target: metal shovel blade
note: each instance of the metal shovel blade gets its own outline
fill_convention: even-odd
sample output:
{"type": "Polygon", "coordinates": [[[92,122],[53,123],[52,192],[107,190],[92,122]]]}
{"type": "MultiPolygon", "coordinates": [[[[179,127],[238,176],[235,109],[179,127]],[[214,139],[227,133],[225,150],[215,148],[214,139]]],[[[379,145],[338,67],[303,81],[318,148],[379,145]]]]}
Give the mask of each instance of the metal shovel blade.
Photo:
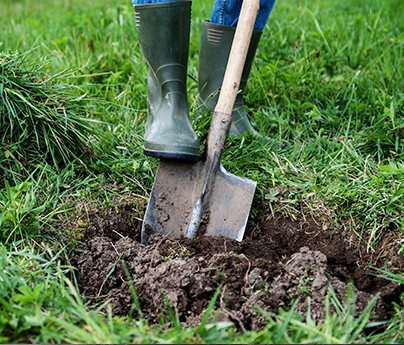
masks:
{"type": "Polygon", "coordinates": [[[256,186],[256,182],[245,178],[236,176],[226,171],[221,164],[215,173],[210,170],[209,161],[200,161],[196,163],[184,163],[161,160],[157,172],[142,227],[142,243],[146,245],[151,234],[159,233],[174,238],[182,236],[192,237],[200,235],[219,236],[220,235],[242,241],[256,186]],[[191,217],[197,203],[206,192],[209,196],[204,204],[198,227],[198,231],[191,236],[187,235],[188,229],[193,226],[191,217]],[[208,191],[204,189],[206,185],[205,181],[209,174],[213,174],[213,184],[208,191]]]}

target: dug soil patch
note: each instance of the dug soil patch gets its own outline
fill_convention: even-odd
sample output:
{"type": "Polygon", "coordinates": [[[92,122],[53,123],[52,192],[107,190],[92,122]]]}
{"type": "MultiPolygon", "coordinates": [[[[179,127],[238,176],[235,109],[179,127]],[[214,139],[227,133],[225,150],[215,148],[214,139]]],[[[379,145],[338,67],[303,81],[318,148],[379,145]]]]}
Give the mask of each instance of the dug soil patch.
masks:
{"type": "MultiPolygon", "coordinates": [[[[216,291],[220,290],[216,303],[216,313],[210,316],[218,321],[233,321],[239,330],[260,329],[264,327],[266,318],[258,309],[271,313],[278,313],[280,308],[289,309],[297,298],[300,298],[295,310],[305,318],[308,308],[311,312],[311,317],[317,321],[324,321],[326,296],[333,292],[343,305],[353,302],[345,300],[350,286],[356,296],[355,315],[359,315],[375,295],[379,293],[372,311],[375,320],[386,320],[393,309],[393,301],[400,304],[401,286],[371,273],[366,267],[370,263],[362,260],[357,248],[350,245],[343,230],[325,226],[314,219],[292,219],[288,217],[264,212],[257,217],[258,221],[249,220],[244,239],[241,243],[225,237],[204,237],[193,239],[180,238],[172,239],[158,235],[151,237],[148,247],[139,243],[139,230],[117,237],[121,230],[112,226],[100,227],[98,234],[76,249],[72,262],[76,268],[76,276],[81,293],[93,303],[102,303],[109,299],[114,314],[124,316],[137,313],[132,291],[134,287],[143,317],[149,319],[151,323],[161,323],[161,316],[168,320],[168,309],[172,307],[181,322],[190,325],[198,325],[216,291]]],[[[390,270],[403,268],[402,256],[391,256],[379,262],[390,270]]],[[[332,312],[337,312],[331,302],[332,312]]]]}

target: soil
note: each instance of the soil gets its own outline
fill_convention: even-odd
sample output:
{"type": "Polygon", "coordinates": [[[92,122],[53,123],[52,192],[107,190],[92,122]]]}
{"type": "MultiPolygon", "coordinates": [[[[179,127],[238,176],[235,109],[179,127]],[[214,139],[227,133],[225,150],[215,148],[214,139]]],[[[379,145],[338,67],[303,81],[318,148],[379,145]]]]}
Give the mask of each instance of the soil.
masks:
{"type": "MultiPolygon", "coordinates": [[[[147,246],[140,244],[139,217],[131,218],[130,225],[118,217],[128,218],[128,207],[117,207],[117,212],[111,214],[111,221],[105,219],[105,212],[96,212],[90,216],[90,223],[99,225],[94,227],[95,236],[88,237],[87,242],[76,248],[72,263],[76,268],[76,276],[81,293],[94,305],[110,300],[113,314],[123,316],[139,313],[133,298],[133,287],[136,292],[139,307],[143,317],[149,319],[151,323],[160,323],[162,318],[167,321],[169,308],[174,309],[181,323],[194,326],[199,323],[217,290],[216,311],[209,316],[212,321],[232,321],[239,330],[263,329],[266,318],[258,309],[271,313],[278,313],[280,307],[288,311],[295,300],[299,298],[295,311],[305,317],[309,308],[313,320],[324,321],[326,297],[334,289],[336,298],[347,308],[354,303],[347,298],[350,288],[354,291],[356,300],[355,311],[356,316],[360,315],[374,296],[379,293],[372,310],[373,320],[386,320],[394,309],[393,302],[401,304],[402,286],[380,277],[369,268],[369,255],[361,255],[367,251],[359,244],[353,244],[343,227],[338,228],[323,224],[319,219],[302,216],[294,217],[264,211],[264,206],[254,220],[248,220],[244,241],[240,242],[227,238],[202,236],[195,239],[180,238],[172,239],[159,235],[152,235],[147,246]]],[[[404,258],[385,246],[373,252],[373,264],[395,272],[404,269],[404,258]]],[[[331,312],[337,312],[331,302],[331,312]]]]}

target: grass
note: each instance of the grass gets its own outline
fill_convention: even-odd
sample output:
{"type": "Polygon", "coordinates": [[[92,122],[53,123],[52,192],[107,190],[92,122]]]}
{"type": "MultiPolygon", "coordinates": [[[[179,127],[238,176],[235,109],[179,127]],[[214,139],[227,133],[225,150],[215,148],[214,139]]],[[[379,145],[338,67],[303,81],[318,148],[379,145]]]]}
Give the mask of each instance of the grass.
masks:
{"type": "MultiPolygon", "coordinates": [[[[60,257],[43,249],[52,246],[40,231],[61,217],[69,217],[76,212],[77,205],[90,201],[105,205],[118,191],[106,188],[100,193],[100,187],[115,182],[125,184],[125,189],[146,198],[151,190],[158,161],[142,155],[142,138],[147,105],[146,96],[145,66],[139,48],[131,4],[115,1],[44,0],[35,5],[25,0],[2,2],[0,49],[0,73],[2,101],[0,105],[0,219],[3,277],[20,277],[1,281],[1,303],[7,307],[0,318],[2,342],[160,342],[166,339],[175,342],[331,342],[342,339],[347,342],[399,342],[403,340],[402,319],[403,311],[397,306],[397,315],[382,334],[361,333],[366,325],[338,314],[338,321],[330,318],[324,326],[302,321],[291,311],[268,316],[271,320],[263,333],[238,333],[228,324],[205,325],[203,330],[188,329],[167,331],[164,336],[140,321],[116,319],[109,315],[102,316],[82,303],[73,285],[67,281],[63,269],[53,267],[60,257]],[[352,338],[341,335],[349,319],[352,338]],[[41,291],[34,286],[47,286],[41,291]]],[[[404,251],[403,233],[404,116],[404,24],[399,15],[404,9],[402,0],[357,0],[331,1],[286,0],[277,2],[263,35],[245,95],[245,102],[251,114],[251,121],[256,128],[284,143],[284,149],[272,149],[248,135],[242,138],[229,138],[222,161],[228,171],[258,181],[257,204],[266,203],[274,211],[295,215],[301,211],[321,217],[323,213],[332,212],[335,227],[341,226],[371,253],[376,253],[382,237],[389,234],[401,247],[399,255],[404,251]],[[277,185],[289,191],[281,197],[273,190],[277,185]]],[[[195,130],[203,143],[206,138],[210,117],[205,114],[198,118],[197,93],[197,72],[200,26],[201,20],[209,18],[212,4],[206,1],[193,2],[188,87],[190,108],[195,130]]],[[[70,244],[57,250],[68,251],[70,244]]]]}

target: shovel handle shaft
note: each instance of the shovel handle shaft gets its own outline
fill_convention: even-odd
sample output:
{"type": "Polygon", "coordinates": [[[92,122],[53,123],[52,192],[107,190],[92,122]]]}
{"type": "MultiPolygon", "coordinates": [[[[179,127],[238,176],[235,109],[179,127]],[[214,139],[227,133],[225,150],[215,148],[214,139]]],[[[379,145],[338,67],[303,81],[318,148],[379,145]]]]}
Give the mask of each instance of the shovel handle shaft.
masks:
{"type": "Polygon", "coordinates": [[[235,100],[239,89],[242,72],[244,68],[246,57],[250,43],[254,25],[259,8],[259,4],[260,0],[244,0],[242,6],[241,11],[234,38],[221,89],[219,95],[218,103],[215,108],[211,123],[206,145],[206,152],[208,159],[215,157],[215,160],[220,161],[221,156],[230,130],[232,119],[232,112],[235,100]]]}
{"type": "Polygon", "coordinates": [[[247,52],[249,47],[254,25],[259,9],[259,0],[244,0],[243,3],[233,42],[228,62],[217,105],[215,111],[222,113],[231,115],[236,96],[239,89],[240,81],[246,58],[247,52]]]}

